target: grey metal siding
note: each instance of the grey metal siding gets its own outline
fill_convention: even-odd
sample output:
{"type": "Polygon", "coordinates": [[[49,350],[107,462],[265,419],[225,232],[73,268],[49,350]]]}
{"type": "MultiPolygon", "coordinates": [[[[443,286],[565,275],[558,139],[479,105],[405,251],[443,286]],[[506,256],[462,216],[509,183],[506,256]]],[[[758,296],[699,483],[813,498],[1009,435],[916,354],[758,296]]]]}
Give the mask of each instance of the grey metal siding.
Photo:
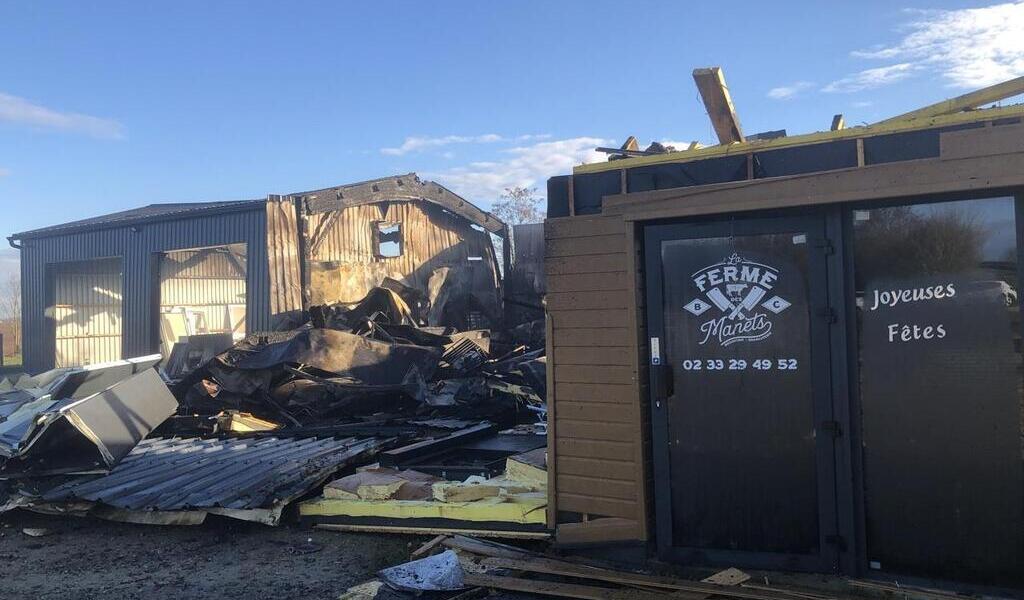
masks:
{"type": "Polygon", "coordinates": [[[54,361],[54,334],[52,316],[47,316],[46,310],[52,303],[52,290],[48,289],[48,265],[101,258],[122,258],[124,273],[123,334],[123,356],[136,356],[155,352],[159,345],[156,309],[158,294],[157,262],[154,253],[233,243],[246,243],[249,262],[246,284],[248,310],[246,331],[270,330],[269,283],[266,237],[266,216],[264,204],[258,204],[244,209],[115,227],[48,237],[30,237],[22,241],[21,261],[25,369],[32,373],[52,368],[54,361]]]}

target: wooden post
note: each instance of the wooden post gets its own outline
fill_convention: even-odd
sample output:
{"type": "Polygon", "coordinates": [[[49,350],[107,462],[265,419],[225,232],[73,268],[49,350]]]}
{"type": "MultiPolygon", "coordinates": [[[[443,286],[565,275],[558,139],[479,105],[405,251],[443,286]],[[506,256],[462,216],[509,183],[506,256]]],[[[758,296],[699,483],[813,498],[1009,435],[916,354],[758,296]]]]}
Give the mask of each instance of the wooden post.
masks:
{"type": "Polygon", "coordinates": [[[698,68],[693,71],[693,76],[720,143],[725,144],[745,141],[738,117],[735,111],[728,88],[725,82],[721,67],[698,68]]]}

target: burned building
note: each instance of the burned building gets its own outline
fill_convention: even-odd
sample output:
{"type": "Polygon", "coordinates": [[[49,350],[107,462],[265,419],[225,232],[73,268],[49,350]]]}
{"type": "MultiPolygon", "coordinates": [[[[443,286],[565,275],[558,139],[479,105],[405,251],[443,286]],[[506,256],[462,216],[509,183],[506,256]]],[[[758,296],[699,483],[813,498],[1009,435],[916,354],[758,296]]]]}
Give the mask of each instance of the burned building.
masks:
{"type": "Polygon", "coordinates": [[[25,368],[34,373],[53,367],[96,363],[159,352],[168,357],[181,338],[197,338],[196,345],[211,344],[215,353],[248,334],[290,323],[312,304],[356,302],[372,288],[390,279],[415,289],[430,306],[428,320],[430,325],[451,325],[461,329],[497,324],[501,317],[500,268],[490,236],[506,236],[503,222],[438,184],[410,174],[307,192],[240,201],[160,204],[15,234],[8,241],[21,252],[25,368]]]}

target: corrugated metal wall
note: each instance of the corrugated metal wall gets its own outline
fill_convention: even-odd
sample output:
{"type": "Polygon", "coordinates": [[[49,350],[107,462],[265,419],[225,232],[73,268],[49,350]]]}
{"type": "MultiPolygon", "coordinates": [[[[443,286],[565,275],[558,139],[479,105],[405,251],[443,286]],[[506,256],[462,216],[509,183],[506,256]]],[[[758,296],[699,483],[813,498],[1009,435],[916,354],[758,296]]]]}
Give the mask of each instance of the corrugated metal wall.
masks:
{"type": "Polygon", "coordinates": [[[120,261],[115,259],[83,264],[77,263],[55,271],[53,280],[54,294],[55,353],[54,362],[56,367],[78,366],[121,359],[122,339],[122,278],[120,261]]]}
{"type": "Polygon", "coordinates": [[[271,196],[266,203],[266,232],[270,281],[270,313],[276,318],[285,318],[289,315],[303,310],[302,253],[299,242],[299,220],[294,199],[290,197],[271,196]]]}
{"type": "Polygon", "coordinates": [[[313,304],[342,301],[349,302],[358,300],[385,277],[390,277],[425,291],[431,275],[437,268],[445,266],[476,271],[472,276],[489,279],[495,291],[493,303],[497,302],[497,274],[493,248],[488,233],[474,228],[464,219],[428,202],[396,201],[349,207],[332,217],[330,212],[308,215],[308,231],[316,232],[324,219],[330,218],[334,221],[326,230],[321,241],[312,249],[311,292],[313,304]],[[375,238],[371,223],[380,221],[402,224],[403,252],[398,257],[380,258],[375,255],[375,238]],[[470,256],[483,259],[471,261],[470,256]]]}
{"type": "Polygon", "coordinates": [[[248,304],[247,331],[270,329],[269,281],[265,227],[266,215],[264,203],[254,203],[230,212],[195,215],[177,219],[47,237],[24,239],[21,259],[25,367],[32,373],[53,367],[55,348],[53,312],[46,310],[53,305],[52,279],[55,265],[98,258],[121,258],[124,275],[123,329],[122,356],[137,356],[157,351],[159,344],[158,322],[156,315],[158,297],[157,252],[246,242],[250,266],[247,275],[248,304]]]}
{"type": "Polygon", "coordinates": [[[246,299],[246,267],[245,244],[204,249],[176,251],[161,254],[159,271],[160,285],[160,313],[184,310],[189,313],[201,315],[202,327],[194,329],[195,333],[233,332],[238,318],[232,318],[232,311],[243,316],[246,299]]]}

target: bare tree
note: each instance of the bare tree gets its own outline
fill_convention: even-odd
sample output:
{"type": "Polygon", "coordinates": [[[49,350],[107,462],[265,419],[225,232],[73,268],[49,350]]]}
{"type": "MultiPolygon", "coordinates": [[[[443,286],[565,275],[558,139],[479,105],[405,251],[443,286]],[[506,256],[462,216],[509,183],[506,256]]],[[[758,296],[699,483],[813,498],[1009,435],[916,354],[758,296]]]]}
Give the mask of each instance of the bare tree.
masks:
{"type": "Polygon", "coordinates": [[[514,187],[507,188],[493,207],[493,214],[510,226],[518,224],[541,222],[545,218],[545,213],[540,206],[541,200],[537,195],[537,188],[514,187]]]}
{"type": "Polygon", "coordinates": [[[0,319],[3,323],[4,331],[9,332],[13,339],[7,345],[16,352],[21,349],[22,341],[21,318],[21,283],[18,274],[12,273],[5,279],[0,281],[0,319]]]}

